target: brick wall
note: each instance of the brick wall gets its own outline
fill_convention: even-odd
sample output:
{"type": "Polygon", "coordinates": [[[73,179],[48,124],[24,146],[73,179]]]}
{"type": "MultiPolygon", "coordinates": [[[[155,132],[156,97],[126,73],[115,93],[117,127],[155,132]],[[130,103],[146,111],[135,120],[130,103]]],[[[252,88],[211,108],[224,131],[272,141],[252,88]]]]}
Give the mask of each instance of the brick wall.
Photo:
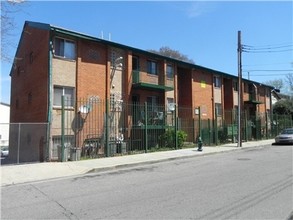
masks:
{"type": "Polygon", "coordinates": [[[10,122],[47,122],[48,98],[48,79],[49,69],[48,62],[49,58],[48,54],[49,49],[48,45],[49,39],[49,33],[47,30],[37,29],[26,26],[24,29],[17,53],[15,67],[12,71],[11,78],[11,109],[10,122]]]}
{"type": "Polygon", "coordinates": [[[87,42],[89,41],[80,40],[78,43],[78,48],[77,71],[77,98],[88,98],[92,96],[98,96],[102,99],[106,99],[106,77],[107,65],[106,67],[107,61],[107,50],[106,46],[97,43],[87,42]]]}
{"type": "Polygon", "coordinates": [[[192,75],[193,73],[192,80],[192,88],[193,104],[193,108],[196,108],[200,106],[203,114],[202,115],[202,119],[213,118],[213,74],[199,70],[193,70],[192,75]]]}

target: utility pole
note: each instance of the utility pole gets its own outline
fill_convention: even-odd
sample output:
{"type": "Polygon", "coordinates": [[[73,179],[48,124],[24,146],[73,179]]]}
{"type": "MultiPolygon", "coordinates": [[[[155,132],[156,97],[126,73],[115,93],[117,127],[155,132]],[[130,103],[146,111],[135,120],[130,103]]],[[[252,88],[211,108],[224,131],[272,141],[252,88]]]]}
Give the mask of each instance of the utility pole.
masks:
{"type": "Polygon", "coordinates": [[[241,31],[238,31],[238,50],[237,48],[238,56],[238,130],[238,142],[237,147],[242,147],[242,142],[241,127],[241,117],[242,99],[242,55],[241,57],[242,53],[241,36],[241,31]]]}

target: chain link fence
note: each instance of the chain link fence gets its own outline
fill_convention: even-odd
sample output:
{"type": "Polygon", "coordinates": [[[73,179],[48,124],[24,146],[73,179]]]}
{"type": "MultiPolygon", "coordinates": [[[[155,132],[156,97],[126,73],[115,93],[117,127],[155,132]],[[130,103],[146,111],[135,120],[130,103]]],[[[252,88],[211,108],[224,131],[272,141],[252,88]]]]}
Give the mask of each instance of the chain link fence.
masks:
{"type": "Polygon", "coordinates": [[[1,131],[5,130],[9,134],[8,141],[8,148],[9,152],[7,160],[9,160],[9,163],[14,163],[33,162],[38,161],[42,162],[46,160],[46,150],[48,146],[47,138],[48,124],[46,123],[11,123],[9,124],[0,124],[1,131]]]}

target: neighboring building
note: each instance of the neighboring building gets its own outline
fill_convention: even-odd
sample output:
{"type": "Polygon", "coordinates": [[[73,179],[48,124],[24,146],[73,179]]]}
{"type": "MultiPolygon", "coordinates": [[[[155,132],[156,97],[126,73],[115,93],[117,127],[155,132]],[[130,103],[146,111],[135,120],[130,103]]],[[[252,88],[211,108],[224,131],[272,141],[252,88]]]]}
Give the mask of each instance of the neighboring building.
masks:
{"type": "Polygon", "coordinates": [[[272,98],[272,105],[273,105],[277,102],[283,98],[284,100],[284,96],[278,92],[277,93],[274,89],[271,94],[272,98]]]}
{"type": "Polygon", "coordinates": [[[1,111],[0,118],[0,146],[9,146],[9,128],[10,112],[10,108],[9,104],[4,103],[0,102],[0,113],[1,111]]]}
{"type": "MultiPolygon", "coordinates": [[[[34,130],[28,129],[23,138],[27,146],[23,146],[22,152],[24,160],[50,160],[56,157],[56,153],[61,140],[62,94],[67,98],[65,111],[67,128],[65,143],[71,146],[79,147],[84,146],[85,140],[98,137],[112,141],[122,132],[130,147],[135,147],[135,141],[145,144],[146,140],[141,140],[141,130],[134,129],[144,124],[144,120],[148,117],[152,122],[148,129],[159,132],[174,122],[174,114],[180,118],[180,126],[190,126],[198,117],[194,112],[200,105],[202,114],[202,120],[215,120],[218,126],[224,123],[235,124],[238,101],[238,77],[226,73],[163,56],[146,51],[90,36],[43,23],[31,22],[25,22],[23,30],[15,57],[14,65],[11,71],[11,122],[32,123],[47,123],[45,128],[34,130]],[[146,116],[143,109],[143,103],[147,103],[147,111],[154,113],[146,116]],[[171,110],[174,102],[177,107],[175,113],[171,110]],[[110,118],[109,122],[105,120],[105,112],[110,118]],[[106,131],[110,125],[110,132],[106,131]],[[90,121],[94,123],[90,127],[90,121]],[[102,112],[96,114],[92,112],[102,112]]],[[[271,114],[271,92],[273,87],[244,79],[241,86],[243,93],[242,110],[247,113],[246,119],[254,118],[259,114],[271,114]]],[[[195,141],[198,130],[190,131],[189,141],[195,141]]],[[[156,144],[157,139],[151,134],[147,144],[156,144]]],[[[265,116],[261,123],[269,129],[265,116]]]]}

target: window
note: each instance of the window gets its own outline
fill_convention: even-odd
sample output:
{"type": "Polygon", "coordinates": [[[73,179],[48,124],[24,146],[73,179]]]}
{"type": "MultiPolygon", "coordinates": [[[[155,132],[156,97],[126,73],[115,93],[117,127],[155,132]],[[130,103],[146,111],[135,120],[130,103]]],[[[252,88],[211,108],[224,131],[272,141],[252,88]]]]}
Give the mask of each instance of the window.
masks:
{"type": "Polygon", "coordinates": [[[75,49],[75,43],[72,41],[64,39],[59,38],[55,38],[55,45],[54,43],[55,54],[56,56],[68,59],[70,59],[74,60],[76,58],[75,49]]]}
{"type": "Polygon", "coordinates": [[[55,86],[54,89],[54,96],[53,105],[56,106],[61,106],[61,99],[62,95],[64,95],[64,99],[65,103],[64,103],[66,107],[73,107],[74,99],[74,88],[68,87],[63,87],[55,86]]]}
{"type": "MultiPolygon", "coordinates": [[[[61,143],[62,137],[60,136],[53,136],[52,139],[53,143],[52,156],[54,158],[59,158],[58,153],[61,149],[61,143]]],[[[70,150],[73,145],[74,147],[75,140],[73,135],[64,135],[64,145],[65,149],[63,150],[68,151],[64,154],[66,155],[70,155],[70,150]]]]}
{"type": "Polygon", "coordinates": [[[147,61],[147,71],[150,75],[151,74],[157,75],[157,63],[153,61],[147,61]]]}
{"type": "Polygon", "coordinates": [[[222,104],[218,103],[215,103],[215,112],[216,116],[222,116],[222,104]]]}
{"type": "Polygon", "coordinates": [[[270,97],[271,95],[271,90],[270,89],[266,89],[266,97],[270,97]]]}
{"type": "Polygon", "coordinates": [[[156,96],[150,96],[148,97],[147,98],[147,102],[148,110],[151,111],[157,111],[158,105],[158,97],[156,96]]]}
{"type": "Polygon", "coordinates": [[[237,81],[233,81],[233,89],[234,91],[238,91],[238,82],[237,81]]]}
{"type": "Polygon", "coordinates": [[[248,93],[249,90],[248,85],[247,83],[244,83],[244,92],[247,93],[248,93]]]}
{"type": "Polygon", "coordinates": [[[133,56],[132,59],[132,70],[139,70],[139,58],[137,56],[133,56]]]}
{"type": "Polygon", "coordinates": [[[214,79],[214,86],[217,88],[221,88],[221,78],[219,76],[215,76],[214,79]]]}
{"type": "Polygon", "coordinates": [[[254,85],[250,84],[248,85],[249,91],[247,91],[251,94],[255,92],[255,90],[254,85]]]}
{"type": "Polygon", "coordinates": [[[174,70],[173,65],[169,64],[167,64],[167,71],[166,69],[167,78],[173,78],[174,76],[174,70]]]}
{"type": "Polygon", "coordinates": [[[173,111],[174,103],[174,98],[167,98],[167,110],[169,113],[173,111]]]}

